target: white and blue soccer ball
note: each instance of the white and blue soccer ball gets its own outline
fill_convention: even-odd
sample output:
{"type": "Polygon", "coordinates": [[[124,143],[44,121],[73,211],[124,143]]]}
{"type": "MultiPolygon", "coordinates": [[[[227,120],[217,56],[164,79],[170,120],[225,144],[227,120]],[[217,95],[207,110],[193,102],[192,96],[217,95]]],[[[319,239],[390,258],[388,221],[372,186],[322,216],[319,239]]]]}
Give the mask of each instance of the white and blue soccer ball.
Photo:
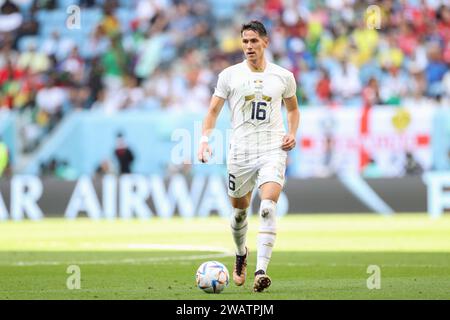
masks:
{"type": "Polygon", "coordinates": [[[221,292],[228,286],[229,280],[229,273],[226,267],[222,263],[215,261],[208,261],[201,264],[196,273],[196,282],[198,287],[202,290],[207,293],[215,293],[217,294],[221,292]]]}

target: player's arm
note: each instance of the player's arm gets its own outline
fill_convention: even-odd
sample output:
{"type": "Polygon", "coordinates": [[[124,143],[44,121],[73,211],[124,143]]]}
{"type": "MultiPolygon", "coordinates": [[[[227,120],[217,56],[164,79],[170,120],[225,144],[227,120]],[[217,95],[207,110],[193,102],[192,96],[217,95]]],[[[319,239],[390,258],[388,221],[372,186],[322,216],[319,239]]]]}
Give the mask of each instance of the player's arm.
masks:
{"type": "Polygon", "coordinates": [[[211,99],[209,108],[203,122],[202,133],[202,137],[200,143],[198,154],[198,158],[200,162],[206,163],[211,155],[212,153],[211,149],[208,143],[208,138],[211,132],[215,128],[216,121],[224,104],[225,100],[223,98],[213,95],[211,99]]]}
{"type": "Polygon", "coordinates": [[[288,132],[283,139],[283,142],[281,147],[283,151],[288,151],[294,148],[296,143],[296,135],[299,124],[300,114],[298,107],[298,104],[296,94],[291,97],[283,99],[287,110],[288,132]]]}

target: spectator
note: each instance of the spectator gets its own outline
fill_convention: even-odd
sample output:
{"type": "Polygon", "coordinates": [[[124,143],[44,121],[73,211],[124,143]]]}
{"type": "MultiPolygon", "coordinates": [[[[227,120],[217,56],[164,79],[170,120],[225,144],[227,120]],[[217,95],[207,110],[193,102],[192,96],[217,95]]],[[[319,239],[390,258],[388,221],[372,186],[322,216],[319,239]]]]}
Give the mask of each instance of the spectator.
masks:
{"type": "Polygon", "coordinates": [[[60,67],[62,72],[66,72],[73,83],[79,86],[83,81],[85,77],[85,63],[83,59],[79,53],[78,47],[74,46],[72,49],[68,57],[62,62],[60,67]]]}
{"type": "Polygon", "coordinates": [[[103,110],[107,114],[111,114],[119,111],[125,108],[126,96],[124,90],[111,90],[101,89],[97,95],[97,99],[92,106],[92,110],[93,109],[103,110]]]}
{"type": "Polygon", "coordinates": [[[320,77],[318,83],[317,81],[316,90],[316,94],[319,99],[320,103],[325,105],[330,103],[332,96],[331,87],[331,83],[330,78],[328,72],[324,69],[322,68],[318,71],[320,71],[320,77]]]}
{"type": "Polygon", "coordinates": [[[27,104],[29,98],[30,92],[29,87],[25,81],[23,81],[26,76],[26,72],[22,70],[8,61],[5,67],[0,70],[0,107],[11,109],[16,108],[20,108],[27,104]]]}
{"type": "Polygon", "coordinates": [[[16,62],[19,56],[19,55],[17,51],[13,49],[13,41],[11,37],[4,37],[6,38],[2,40],[4,41],[0,41],[0,69],[1,69],[10,61],[14,63],[16,62]]]}
{"type": "Polygon", "coordinates": [[[137,61],[135,69],[135,73],[137,77],[142,78],[146,78],[152,75],[152,74],[156,69],[160,62],[162,58],[162,52],[166,38],[164,35],[157,31],[150,29],[147,35],[147,39],[143,42],[141,51],[137,57],[137,61]]]}
{"type": "Polygon", "coordinates": [[[393,31],[391,31],[383,37],[379,47],[379,62],[381,67],[386,68],[400,68],[404,61],[404,55],[402,50],[398,47],[396,35],[393,31]]]}
{"type": "Polygon", "coordinates": [[[52,10],[56,9],[57,4],[57,0],[34,0],[31,10],[32,13],[34,13],[40,10],[52,10]]]}
{"type": "Polygon", "coordinates": [[[331,80],[331,86],[334,96],[336,96],[341,103],[344,104],[354,97],[360,92],[361,88],[361,83],[359,77],[359,70],[353,65],[345,60],[341,60],[340,64],[336,71],[332,73],[331,80]]]}
{"type": "Polygon", "coordinates": [[[419,41],[418,37],[414,34],[414,30],[412,24],[407,21],[402,21],[400,26],[399,35],[395,38],[397,38],[398,47],[400,48],[407,57],[412,57],[419,43],[419,41]]]}
{"type": "Polygon", "coordinates": [[[98,25],[94,30],[90,36],[88,40],[87,46],[85,48],[84,56],[89,59],[97,58],[103,56],[107,51],[110,44],[110,40],[106,35],[101,25],[98,25]]]}
{"type": "Polygon", "coordinates": [[[378,105],[382,104],[382,101],[380,97],[380,91],[378,82],[376,78],[372,77],[371,77],[368,82],[367,86],[363,89],[362,95],[364,100],[366,104],[371,106],[378,105]]]}
{"type": "Polygon", "coordinates": [[[16,30],[21,26],[23,21],[23,17],[18,8],[16,4],[9,0],[7,0],[0,6],[0,33],[5,32],[12,32],[16,30]]]}
{"type": "Polygon", "coordinates": [[[186,94],[190,97],[187,101],[181,101],[185,99],[181,97],[179,98],[183,105],[181,107],[185,110],[196,112],[203,111],[208,105],[210,97],[210,91],[207,84],[201,80],[201,71],[199,67],[194,67],[186,73],[187,82],[185,86],[186,94]]]}
{"type": "Polygon", "coordinates": [[[142,103],[145,97],[145,94],[143,88],[138,85],[138,81],[136,77],[132,76],[127,76],[125,79],[125,89],[124,87],[126,97],[125,106],[125,107],[134,108],[139,107],[141,103],[142,103]]]}
{"type": "Polygon", "coordinates": [[[127,71],[128,57],[123,47],[121,40],[122,40],[121,36],[117,35],[112,40],[111,47],[102,57],[102,66],[104,70],[104,81],[105,85],[108,89],[115,90],[119,89],[123,84],[123,78],[127,71]]]}
{"type": "Polygon", "coordinates": [[[432,101],[426,95],[427,88],[427,84],[424,72],[418,71],[415,69],[410,69],[410,76],[408,86],[408,90],[406,96],[402,98],[402,105],[413,105],[426,107],[429,106],[432,101]]]}
{"type": "Polygon", "coordinates": [[[69,93],[70,97],[68,105],[65,105],[65,108],[63,108],[63,112],[67,112],[68,108],[79,111],[81,110],[90,108],[89,102],[90,103],[89,97],[90,99],[90,89],[88,86],[78,85],[80,86],[72,87],[68,88],[69,93]]]}
{"type": "Polygon", "coordinates": [[[115,4],[111,1],[105,1],[105,3],[103,9],[103,17],[100,23],[100,25],[102,29],[108,37],[113,38],[117,37],[119,34],[121,30],[120,22],[114,13],[115,8],[115,4]]]}
{"type": "Polygon", "coordinates": [[[428,51],[428,57],[429,61],[427,66],[425,70],[425,75],[428,85],[427,94],[431,96],[436,96],[442,93],[443,89],[442,86],[441,81],[448,69],[448,67],[442,60],[442,49],[438,43],[434,42],[429,44],[428,51]]]}
{"type": "Polygon", "coordinates": [[[79,3],[80,7],[86,8],[90,8],[95,7],[97,0],[80,0],[79,3]]]}
{"type": "Polygon", "coordinates": [[[41,46],[41,51],[48,56],[55,56],[58,62],[66,58],[72,49],[75,45],[74,41],[69,38],[62,38],[59,32],[56,30],[51,33],[50,37],[46,38],[43,42],[41,46]]]}
{"type": "Polygon", "coordinates": [[[384,104],[391,105],[398,105],[401,103],[402,97],[406,96],[408,79],[405,75],[401,74],[400,68],[393,65],[388,68],[387,73],[383,77],[381,81],[380,96],[381,100],[384,104]]]}
{"type": "Polygon", "coordinates": [[[41,163],[40,168],[40,175],[52,177],[64,180],[75,180],[78,176],[77,172],[70,166],[68,162],[64,160],[60,160],[53,158],[46,163],[41,163]]]}
{"type": "Polygon", "coordinates": [[[134,155],[133,153],[127,144],[124,138],[122,133],[118,133],[117,136],[116,140],[115,153],[116,158],[119,164],[119,173],[122,174],[128,174],[132,172],[131,167],[134,160],[134,155]]]}
{"type": "Polygon", "coordinates": [[[138,0],[136,7],[135,13],[138,20],[143,23],[148,22],[154,18],[159,10],[161,9],[159,6],[158,1],[150,0],[138,0]]]}
{"type": "Polygon", "coordinates": [[[67,94],[66,90],[60,87],[56,86],[55,80],[53,76],[47,80],[45,87],[39,90],[36,97],[36,101],[39,113],[38,114],[39,124],[47,130],[51,130],[59,121],[62,117],[63,113],[63,107],[67,100],[67,94]]]}
{"type": "Polygon", "coordinates": [[[28,69],[32,73],[38,73],[47,71],[50,69],[51,65],[50,59],[43,53],[37,52],[37,48],[35,43],[30,43],[26,51],[21,53],[17,63],[19,68],[28,69]]]}
{"type": "Polygon", "coordinates": [[[88,72],[88,82],[87,84],[90,90],[90,94],[89,101],[91,107],[94,102],[99,95],[99,93],[103,88],[102,78],[103,72],[103,67],[101,63],[100,64],[100,59],[96,57],[92,61],[90,69],[88,72]]]}
{"type": "Polygon", "coordinates": [[[405,167],[404,167],[406,175],[419,175],[423,173],[423,171],[422,167],[416,160],[411,152],[406,152],[405,157],[405,167]]]}
{"type": "MultiPolygon", "coordinates": [[[[34,36],[38,35],[39,27],[39,23],[36,18],[34,13],[32,11],[29,16],[26,17],[23,21],[20,27],[16,32],[17,35],[16,40],[20,40],[19,39],[25,36],[34,36]]],[[[25,2],[30,0],[24,0],[25,2]]],[[[17,45],[17,41],[16,42],[16,47],[17,45]]]]}
{"type": "Polygon", "coordinates": [[[45,163],[41,163],[40,166],[40,175],[45,176],[54,176],[56,171],[57,165],[57,160],[53,158],[51,160],[45,163]]]}

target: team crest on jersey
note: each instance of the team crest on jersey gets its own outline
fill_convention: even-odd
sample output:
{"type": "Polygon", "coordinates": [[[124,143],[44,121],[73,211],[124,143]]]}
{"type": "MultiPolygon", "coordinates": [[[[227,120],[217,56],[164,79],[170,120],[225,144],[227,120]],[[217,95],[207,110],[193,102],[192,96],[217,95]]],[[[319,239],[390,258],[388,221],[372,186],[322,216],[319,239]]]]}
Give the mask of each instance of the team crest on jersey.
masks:
{"type": "Polygon", "coordinates": [[[260,80],[256,79],[258,80],[254,80],[255,89],[263,89],[263,80],[260,80]]]}
{"type": "Polygon", "coordinates": [[[259,99],[260,101],[262,94],[264,88],[263,81],[264,80],[262,80],[256,79],[258,80],[254,80],[254,90],[256,94],[258,100],[259,99]]]}

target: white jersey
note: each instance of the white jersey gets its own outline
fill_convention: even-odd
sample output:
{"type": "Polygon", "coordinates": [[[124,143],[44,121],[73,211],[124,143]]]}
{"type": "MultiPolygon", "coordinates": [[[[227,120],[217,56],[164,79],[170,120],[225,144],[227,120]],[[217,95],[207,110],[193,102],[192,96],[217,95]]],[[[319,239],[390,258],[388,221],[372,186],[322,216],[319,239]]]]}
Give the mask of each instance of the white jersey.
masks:
{"type": "Polygon", "coordinates": [[[258,187],[267,182],[275,182],[284,185],[287,152],[281,149],[282,139],[286,132],[283,121],[281,109],[282,99],[294,96],[296,92],[296,83],[292,73],[272,63],[267,62],[264,72],[252,72],[245,59],[243,62],[227,68],[219,74],[215,95],[227,100],[231,111],[232,133],[228,155],[227,167],[229,178],[228,192],[231,197],[238,198],[242,197],[252,190],[256,183],[258,187]]]}
{"type": "Polygon", "coordinates": [[[245,159],[250,160],[281,150],[282,139],[286,132],[284,127],[281,109],[282,99],[294,96],[296,92],[296,83],[293,74],[289,71],[272,63],[267,62],[264,72],[253,72],[248,65],[246,59],[242,62],[224,69],[219,75],[218,82],[214,94],[220,98],[227,99],[231,110],[232,134],[230,141],[230,150],[228,157],[228,162],[241,162],[245,159]]]}

